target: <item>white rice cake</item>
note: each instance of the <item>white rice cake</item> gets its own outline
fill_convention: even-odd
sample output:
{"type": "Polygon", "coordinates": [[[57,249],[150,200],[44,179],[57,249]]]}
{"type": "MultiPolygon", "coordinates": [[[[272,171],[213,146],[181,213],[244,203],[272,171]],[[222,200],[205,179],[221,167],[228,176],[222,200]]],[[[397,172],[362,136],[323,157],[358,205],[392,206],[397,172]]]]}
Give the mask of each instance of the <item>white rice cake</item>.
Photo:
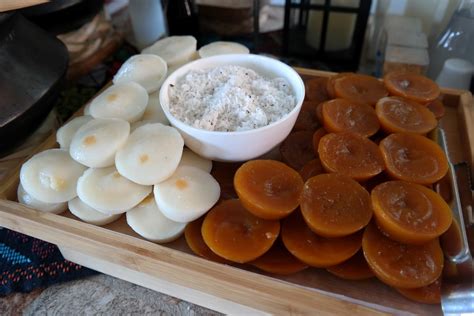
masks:
{"type": "Polygon", "coordinates": [[[60,146],[60,148],[68,149],[74,135],[80,127],[91,120],[92,120],[92,117],[88,115],[76,117],[71,120],[60,128],[58,130],[56,134],[56,139],[60,146]]]}
{"type": "Polygon", "coordinates": [[[201,47],[198,52],[200,58],[204,58],[217,55],[230,54],[249,54],[249,49],[245,46],[241,44],[233,42],[221,41],[218,41],[211,43],[201,47]]]}
{"type": "Polygon", "coordinates": [[[160,209],[158,207],[152,194],[143,201],[135,207],[126,213],[126,219],[129,226],[138,234],[148,240],[159,243],[163,243],[170,242],[180,237],[183,233],[187,223],[179,223],[171,220],[164,216],[160,209]]]}
{"type": "Polygon", "coordinates": [[[90,107],[90,113],[95,118],[115,118],[124,120],[132,123],[140,120],[144,113],[149,99],[146,89],[134,82],[124,82],[113,85],[106,89],[102,93],[92,100],[90,107]]]}
{"type": "Polygon", "coordinates": [[[122,148],[119,149],[115,157],[115,162],[117,169],[121,175],[139,184],[146,185],[152,185],[160,182],[171,176],[176,169],[182,156],[184,141],[181,135],[175,128],[158,123],[152,123],[137,128],[130,136],[122,148]]]}
{"type": "Polygon", "coordinates": [[[188,148],[184,148],[179,166],[190,166],[198,168],[206,172],[210,173],[212,169],[212,160],[207,159],[200,156],[188,148]]]}
{"type": "Polygon", "coordinates": [[[59,214],[63,212],[67,209],[67,202],[57,203],[46,203],[41,201],[34,198],[29,194],[25,191],[20,183],[17,190],[17,197],[19,202],[34,209],[44,212],[56,214],[59,214]]]}
{"type": "Polygon", "coordinates": [[[100,226],[108,224],[113,222],[120,218],[121,214],[106,214],[98,211],[83,202],[80,198],[76,197],[75,199],[69,201],[67,205],[71,213],[83,221],[92,224],[100,226]]]}
{"type": "Polygon", "coordinates": [[[174,67],[172,66],[182,65],[190,61],[194,58],[197,46],[197,40],[192,36],[170,36],[157,41],[152,45],[142,50],[142,54],[153,54],[161,57],[167,63],[168,67],[174,67]]]}
{"type": "Polygon", "coordinates": [[[63,203],[77,196],[76,190],[76,186],[78,179],[83,173],[86,167],[77,162],[72,159],[67,151],[62,149],[50,149],[35,155],[22,165],[20,172],[20,182],[26,192],[35,199],[47,203],[63,203]]]}
{"type": "Polygon", "coordinates": [[[113,78],[113,83],[116,84],[128,82],[136,82],[142,86],[150,93],[157,91],[166,77],[167,71],[167,64],[161,57],[151,54],[140,54],[131,57],[124,63],[113,78]]]}
{"type": "Polygon", "coordinates": [[[187,166],[177,167],[177,169],[174,174],[166,180],[154,186],[154,194],[157,205],[166,217],[174,221],[184,223],[192,221],[198,218],[204,214],[218,201],[220,194],[220,187],[217,181],[208,173],[195,167],[187,166]]]}
{"type": "Polygon", "coordinates": [[[127,121],[116,119],[93,119],[80,127],[73,137],[70,147],[69,152],[72,158],[78,162],[89,167],[94,168],[108,167],[114,165],[115,155],[118,149],[124,145],[128,137],[130,130],[130,125],[127,121]]]}
{"type": "Polygon", "coordinates": [[[80,199],[89,206],[101,212],[108,214],[120,214],[125,212],[132,208],[142,201],[152,190],[152,186],[145,186],[137,184],[125,178],[119,174],[115,167],[110,167],[106,168],[92,168],[85,171],[83,175],[79,179],[77,185],[77,192],[80,199]]]}

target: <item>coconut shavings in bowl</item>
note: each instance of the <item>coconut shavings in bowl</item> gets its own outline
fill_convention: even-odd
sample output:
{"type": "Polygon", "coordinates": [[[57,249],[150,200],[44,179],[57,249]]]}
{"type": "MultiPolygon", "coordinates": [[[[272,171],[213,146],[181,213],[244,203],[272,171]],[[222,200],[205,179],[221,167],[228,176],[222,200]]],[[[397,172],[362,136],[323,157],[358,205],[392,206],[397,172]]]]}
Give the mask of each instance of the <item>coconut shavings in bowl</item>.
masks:
{"type": "Polygon", "coordinates": [[[183,122],[194,127],[211,131],[244,131],[263,127],[279,120],[291,111],[296,106],[296,99],[291,87],[285,79],[281,78],[270,79],[263,77],[251,69],[239,66],[228,65],[208,69],[192,70],[178,80],[176,84],[169,87],[169,109],[171,114],[183,122]]]}

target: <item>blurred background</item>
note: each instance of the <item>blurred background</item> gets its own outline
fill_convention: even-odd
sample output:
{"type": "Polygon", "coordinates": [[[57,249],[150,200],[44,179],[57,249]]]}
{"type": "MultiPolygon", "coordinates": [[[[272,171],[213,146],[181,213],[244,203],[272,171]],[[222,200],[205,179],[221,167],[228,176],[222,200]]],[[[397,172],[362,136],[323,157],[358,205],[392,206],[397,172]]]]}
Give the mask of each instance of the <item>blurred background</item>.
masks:
{"type": "MultiPolygon", "coordinates": [[[[25,17],[46,31],[57,36],[68,48],[71,67],[82,60],[93,58],[89,65],[113,50],[109,43],[125,41],[139,50],[165,36],[191,34],[197,38],[199,46],[218,40],[238,41],[249,47],[252,52],[272,55],[294,65],[333,71],[358,71],[380,76],[394,67],[405,67],[436,79],[446,60],[453,57],[473,62],[474,5],[472,0],[155,0],[56,0],[18,10],[25,17]],[[109,50],[103,50],[109,44],[109,50]]],[[[82,65],[69,70],[69,77],[76,77],[90,69],[82,65]]],[[[11,1],[18,6],[24,3],[44,2],[44,0],[31,0],[11,1]]]]}
{"type": "MultiPolygon", "coordinates": [[[[426,74],[436,79],[446,60],[455,57],[474,62],[473,46],[474,10],[473,1],[447,0],[264,0],[259,1],[247,0],[212,0],[178,1],[162,1],[164,16],[165,34],[173,35],[182,34],[194,34],[201,45],[219,39],[238,41],[248,46],[253,52],[273,55],[295,65],[334,71],[359,71],[379,76],[393,68],[405,67],[410,70],[426,74]]],[[[136,45],[148,45],[151,43],[141,42],[139,37],[136,45]]],[[[146,1],[135,1],[142,6],[147,6],[146,1]]],[[[134,1],[129,2],[129,8],[135,9],[134,1]]],[[[132,27],[134,20],[134,13],[132,9],[132,27]]]]}
{"type": "MultiPolygon", "coordinates": [[[[474,35],[474,0],[52,0],[1,0],[0,5],[0,97],[0,157],[9,153],[11,149],[40,126],[54,107],[56,116],[49,120],[59,125],[85,103],[111,78],[122,62],[145,47],[166,36],[192,34],[198,39],[198,47],[217,40],[236,41],[248,47],[252,53],[268,55],[282,60],[290,65],[337,72],[360,72],[380,77],[394,69],[402,69],[427,75],[443,86],[464,89],[473,91],[474,35]]],[[[49,133],[49,127],[43,130],[49,133]]]]}

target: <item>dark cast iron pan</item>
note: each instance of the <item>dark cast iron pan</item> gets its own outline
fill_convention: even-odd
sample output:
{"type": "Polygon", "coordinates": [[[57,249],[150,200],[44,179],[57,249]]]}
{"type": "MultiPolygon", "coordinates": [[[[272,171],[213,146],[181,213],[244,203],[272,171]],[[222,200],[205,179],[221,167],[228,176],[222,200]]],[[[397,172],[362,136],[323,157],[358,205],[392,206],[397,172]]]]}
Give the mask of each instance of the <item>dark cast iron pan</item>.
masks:
{"type": "Polygon", "coordinates": [[[68,63],[68,53],[66,48],[58,39],[27,20],[20,13],[2,13],[0,17],[0,157],[5,155],[15,145],[23,140],[36,129],[49,113],[59,93],[61,84],[66,74],[68,63]]]}
{"type": "Polygon", "coordinates": [[[25,8],[20,11],[26,18],[50,33],[57,34],[67,33],[76,29],[93,19],[100,11],[103,7],[103,0],[55,0],[42,4],[25,8]]]}

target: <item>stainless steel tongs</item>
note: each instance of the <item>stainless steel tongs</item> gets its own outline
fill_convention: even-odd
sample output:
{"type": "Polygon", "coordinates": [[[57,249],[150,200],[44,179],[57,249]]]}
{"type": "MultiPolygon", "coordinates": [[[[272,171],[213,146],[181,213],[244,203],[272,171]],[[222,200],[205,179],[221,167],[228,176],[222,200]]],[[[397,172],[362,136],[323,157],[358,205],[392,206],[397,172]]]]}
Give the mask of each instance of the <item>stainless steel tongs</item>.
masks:
{"type": "MultiPolygon", "coordinates": [[[[446,315],[474,315],[474,264],[469,242],[474,242],[467,237],[474,238],[473,197],[473,189],[471,185],[469,169],[467,163],[463,163],[453,164],[448,154],[449,169],[448,174],[450,200],[449,202],[453,215],[453,222],[455,222],[447,232],[441,237],[441,241],[445,255],[445,266],[442,285],[441,302],[443,313],[446,315]],[[463,192],[462,196],[459,192],[463,192]]],[[[447,154],[448,148],[444,131],[438,127],[437,142],[447,154]]]]}

